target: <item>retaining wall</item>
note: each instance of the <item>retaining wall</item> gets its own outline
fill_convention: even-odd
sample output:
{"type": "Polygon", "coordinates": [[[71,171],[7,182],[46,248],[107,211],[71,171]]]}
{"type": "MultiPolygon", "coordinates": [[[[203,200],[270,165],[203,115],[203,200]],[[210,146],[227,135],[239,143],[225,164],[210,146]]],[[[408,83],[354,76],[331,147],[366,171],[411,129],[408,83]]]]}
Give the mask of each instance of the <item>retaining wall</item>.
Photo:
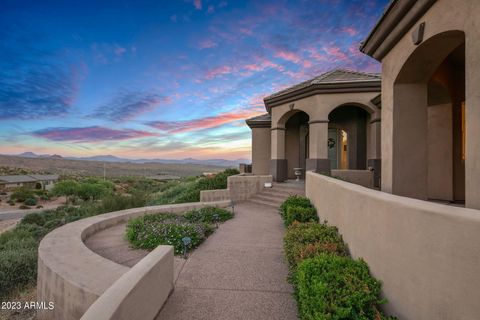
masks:
{"type": "Polygon", "coordinates": [[[246,200],[264,189],[264,184],[272,181],[273,180],[271,175],[238,174],[238,175],[229,176],[227,182],[227,189],[201,191],[200,196],[200,201],[203,202],[228,200],[237,201],[246,200]]]}
{"type": "Polygon", "coordinates": [[[357,185],[314,173],[308,171],[306,181],[306,193],[317,209],[321,220],[327,220],[329,224],[337,226],[349,248],[353,257],[362,257],[369,264],[372,274],[383,282],[383,292],[389,303],[385,306],[385,310],[403,320],[469,320],[478,319],[480,314],[480,211],[402,197],[370,189],[357,185]]]}

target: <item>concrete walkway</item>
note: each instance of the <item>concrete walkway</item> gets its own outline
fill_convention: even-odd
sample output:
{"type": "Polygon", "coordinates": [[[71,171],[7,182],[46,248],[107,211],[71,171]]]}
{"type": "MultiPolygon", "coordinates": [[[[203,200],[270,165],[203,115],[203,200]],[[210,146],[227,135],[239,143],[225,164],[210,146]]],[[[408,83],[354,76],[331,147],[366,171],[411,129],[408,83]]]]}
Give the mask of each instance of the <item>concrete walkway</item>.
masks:
{"type": "Polygon", "coordinates": [[[274,190],[267,190],[250,201],[241,203],[235,206],[235,218],[226,222],[197,249],[193,253],[186,262],[176,282],[175,290],[157,317],[158,320],[202,319],[262,319],[266,320],[297,319],[296,304],[292,295],[293,289],[286,281],[288,269],[284,259],[282,247],[284,228],[278,212],[278,204],[291,193],[303,193],[299,188],[295,190],[284,188],[278,191],[274,186],[274,190]]]}
{"type": "MultiPolygon", "coordinates": [[[[268,320],[297,319],[295,301],[293,297],[293,288],[286,281],[288,270],[283,253],[283,237],[285,230],[278,209],[285,198],[292,194],[304,194],[303,184],[288,183],[274,185],[273,189],[267,189],[250,200],[235,205],[235,218],[224,223],[198,248],[185,260],[176,256],[174,261],[175,289],[158,315],[157,320],[187,320],[214,319],[231,320],[257,319],[268,320]]],[[[114,227],[102,230],[86,240],[86,244],[91,250],[115,262],[131,267],[144,257],[149,251],[131,249],[124,238],[125,224],[121,224],[114,227]]]]}

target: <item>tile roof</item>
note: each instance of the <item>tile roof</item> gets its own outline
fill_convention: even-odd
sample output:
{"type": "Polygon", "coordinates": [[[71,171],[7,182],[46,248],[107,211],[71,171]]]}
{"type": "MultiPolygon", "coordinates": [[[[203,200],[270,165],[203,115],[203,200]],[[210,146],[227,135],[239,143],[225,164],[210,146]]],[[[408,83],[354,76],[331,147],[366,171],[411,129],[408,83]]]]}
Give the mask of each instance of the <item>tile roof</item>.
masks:
{"type": "Polygon", "coordinates": [[[359,72],[343,69],[336,69],[325,73],[321,75],[298,84],[273,94],[263,99],[266,100],[284,95],[290,93],[294,92],[301,89],[316,85],[329,84],[338,84],[351,83],[378,82],[382,80],[380,74],[372,73],[367,73],[359,72]]]}
{"type": "Polygon", "coordinates": [[[264,114],[247,119],[246,121],[252,122],[257,121],[271,121],[271,115],[267,113],[264,114]]]}

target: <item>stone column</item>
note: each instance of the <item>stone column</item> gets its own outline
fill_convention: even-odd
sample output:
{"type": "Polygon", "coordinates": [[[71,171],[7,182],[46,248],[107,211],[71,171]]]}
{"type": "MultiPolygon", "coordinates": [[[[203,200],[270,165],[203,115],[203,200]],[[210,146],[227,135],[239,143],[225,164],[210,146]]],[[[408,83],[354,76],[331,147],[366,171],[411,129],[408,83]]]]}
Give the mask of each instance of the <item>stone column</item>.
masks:
{"type": "Polygon", "coordinates": [[[273,181],[280,182],[287,180],[287,161],[285,158],[285,127],[275,127],[271,129],[271,154],[270,169],[270,173],[273,177],[273,181]]]}
{"type": "Polygon", "coordinates": [[[374,187],[380,187],[381,173],[381,137],[381,118],[373,118],[369,124],[369,129],[368,146],[368,150],[367,167],[373,169],[374,177],[374,187]]]}
{"type": "Polygon", "coordinates": [[[330,162],[328,158],[328,146],[327,142],[328,138],[328,120],[313,120],[309,122],[309,157],[306,162],[306,171],[313,171],[319,173],[330,174],[330,162]]]}

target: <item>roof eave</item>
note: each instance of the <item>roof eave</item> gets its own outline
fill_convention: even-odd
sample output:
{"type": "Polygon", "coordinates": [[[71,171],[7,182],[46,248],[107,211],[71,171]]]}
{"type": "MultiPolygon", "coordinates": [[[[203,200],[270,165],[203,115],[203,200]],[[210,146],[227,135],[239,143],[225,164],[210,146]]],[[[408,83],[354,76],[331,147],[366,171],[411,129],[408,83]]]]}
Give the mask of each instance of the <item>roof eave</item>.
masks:
{"type": "Polygon", "coordinates": [[[437,0],[393,0],[384,13],[360,47],[360,51],[379,61],[381,61],[396,44],[425,13],[437,0]]]}
{"type": "Polygon", "coordinates": [[[318,94],[346,93],[367,92],[381,92],[381,80],[362,81],[343,82],[315,84],[301,89],[278,96],[264,99],[265,106],[268,112],[270,112],[271,108],[279,105],[318,94]]]}
{"type": "Polygon", "coordinates": [[[254,121],[246,120],[246,124],[251,128],[270,128],[271,126],[271,120],[266,121],[268,120],[254,121]]]}

